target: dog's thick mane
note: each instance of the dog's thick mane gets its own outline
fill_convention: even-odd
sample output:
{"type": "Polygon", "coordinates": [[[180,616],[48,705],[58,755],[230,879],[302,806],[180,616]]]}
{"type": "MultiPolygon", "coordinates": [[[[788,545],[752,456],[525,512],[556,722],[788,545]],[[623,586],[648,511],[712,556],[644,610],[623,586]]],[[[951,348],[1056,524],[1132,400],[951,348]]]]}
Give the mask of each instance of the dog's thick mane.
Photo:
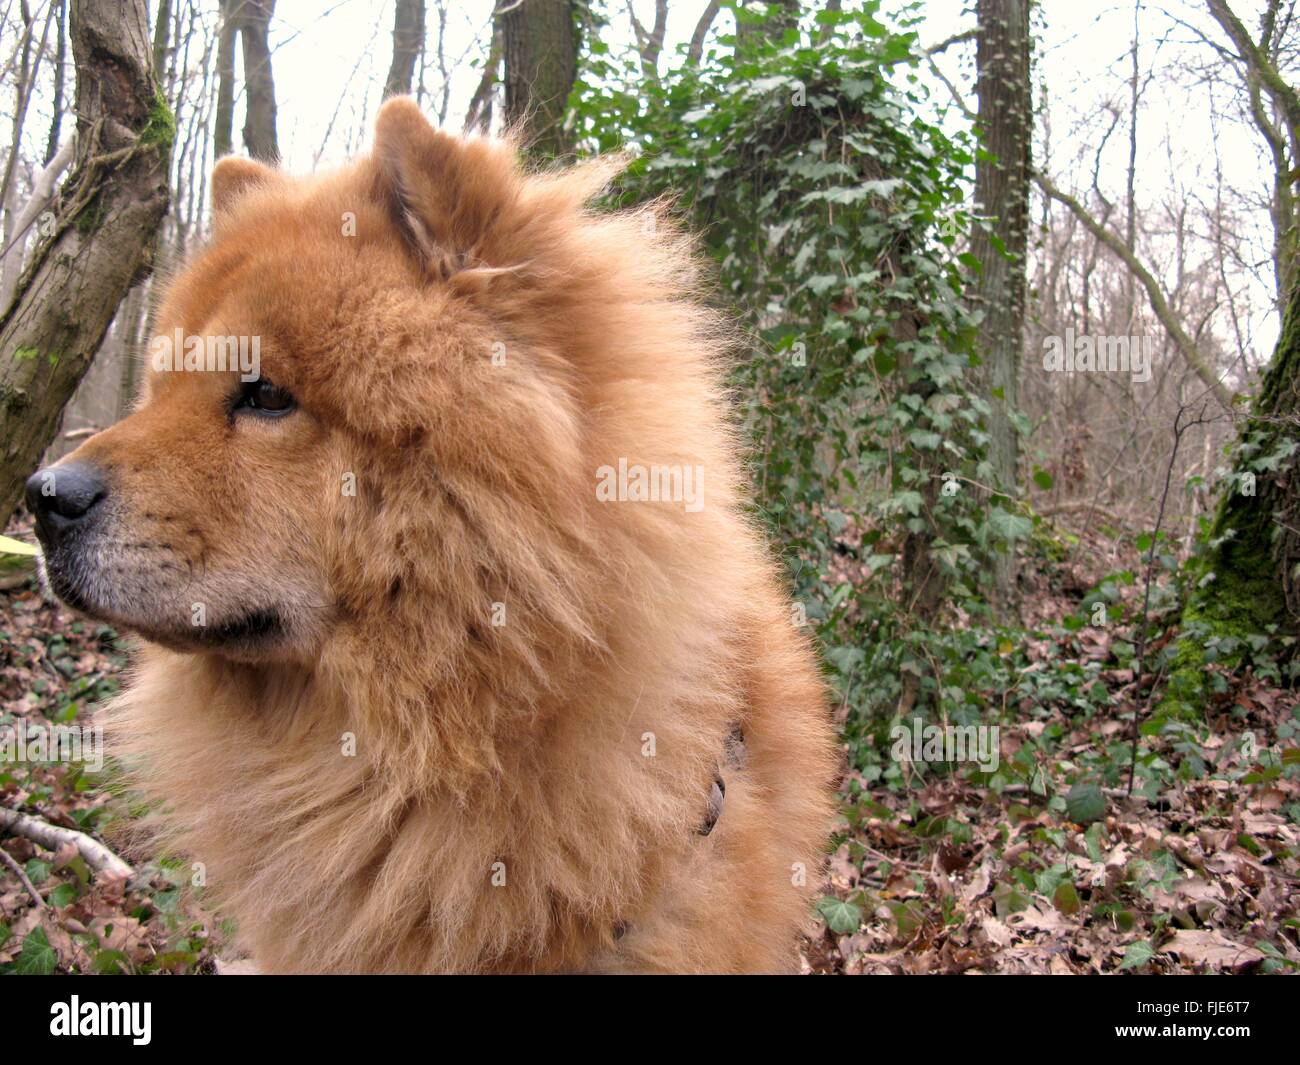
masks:
{"type": "MultiPolygon", "coordinates": [[[[604,214],[584,206],[614,172],[608,162],[537,176],[520,171],[509,143],[422,137],[390,106],[375,154],[345,171],[301,182],[297,209],[360,210],[362,231],[397,227],[437,289],[488,319],[506,354],[488,395],[466,395],[480,432],[418,418],[407,368],[369,357],[356,393],[339,396],[339,415],[356,441],[358,497],[334,513],[327,551],[339,623],[312,664],[256,666],[144,647],[134,684],[109,710],[109,730],[140,788],[161,802],[152,824],[165,844],[203,861],[206,889],[234,916],[262,965],[279,970],[483,971],[599,967],[707,968],[711,959],[655,940],[653,922],[697,909],[722,866],[786,880],[793,865],[818,866],[807,825],[825,818],[828,768],[820,724],[764,720],[753,707],[820,698],[802,640],[790,627],[764,549],[742,512],[737,448],[724,413],[718,356],[726,334],[697,298],[692,248],[661,206],[604,214]],[[704,467],[707,505],[600,503],[594,490],[596,469],[620,459],[704,467]],[[747,776],[730,787],[717,837],[696,836],[723,744],[738,724],[751,746],[747,776]],[[764,816],[766,843],[738,843],[723,830],[773,800],[782,806],[764,816]],[[796,735],[790,762],[768,739],[778,728],[796,735]]],[[[733,931],[738,957],[766,967],[791,950],[761,911],[775,907],[796,923],[807,892],[790,890],[788,899],[738,898],[726,905],[754,909],[733,931]]],[[[277,201],[276,189],[254,189],[219,222],[215,254],[277,201]]],[[[382,313],[402,313],[422,296],[414,289],[382,313]]],[[[411,337],[438,324],[409,321],[411,337]]]]}

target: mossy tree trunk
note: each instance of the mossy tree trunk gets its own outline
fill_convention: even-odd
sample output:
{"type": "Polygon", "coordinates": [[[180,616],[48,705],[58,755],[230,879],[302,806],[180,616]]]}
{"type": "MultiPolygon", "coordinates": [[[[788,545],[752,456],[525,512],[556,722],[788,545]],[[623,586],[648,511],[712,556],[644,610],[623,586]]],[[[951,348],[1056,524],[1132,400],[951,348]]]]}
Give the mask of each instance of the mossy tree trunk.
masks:
{"type": "MultiPolygon", "coordinates": [[[[1243,640],[1254,635],[1300,633],[1300,466],[1297,462],[1297,442],[1300,438],[1300,287],[1293,286],[1284,311],[1281,337],[1254,404],[1237,437],[1232,476],[1222,495],[1209,538],[1210,550],[1197,564],[1198,582],[1188,596],[1182,613],[1179,638],[1162,708],[1171,712],[1201,712],[1206,697],[1205,652],[1210,640],[1243,640]]],[[[1217,658],[1231,666],[1241,657],[1230,647],[1217,658]]]]}
{"type": "Polygon", "coordinates": [[[0,530],[8,520],[25,482],[56,432],[63,409],[90,364],[127,290],[150,271],[157,231],[168,204],[168,162],[174,131],[171,115],[157,88],[145,0],[72,0],[70,31],[76,74],[77,155],[72,172],[60,190],[47,236],[38,241],[11,304],[0,308],[0,530]]]}
{"type": "MultiPolygon", "coordinates": [[[[978,213],[988,221],[973,228],[970,249],[981,265],[972,287],[974,303],[983,313],[979,341],[991,411],[989,417],[990,456],[999,489],[1013,498],[1018,494],[1019,441],[1011,416],[1019,404],[1018,385],[1025,319],[1026,286],[1025,267],[1029,228],[1030,147],[1033,121],[1031,81],[1030,0],[978,0],[977,85],[981,139],[986,151],[976,160],[975,195],[978,213]]],[[[1015,558],[1009,549],[993,558],[993,598],[1000,615],[1014,616],[1017,603],[1015,558]]]]}

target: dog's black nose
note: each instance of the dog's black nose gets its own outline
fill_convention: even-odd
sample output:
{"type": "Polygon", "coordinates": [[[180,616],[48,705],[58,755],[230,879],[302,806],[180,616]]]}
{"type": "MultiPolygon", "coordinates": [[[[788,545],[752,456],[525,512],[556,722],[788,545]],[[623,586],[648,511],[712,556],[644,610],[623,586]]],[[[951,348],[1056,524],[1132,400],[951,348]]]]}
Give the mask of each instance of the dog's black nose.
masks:
{"type": "Polygon", "coordinates": [[[108,487],[99,468],[87,461],[78,461],[61,465],[51,466],[37,472],[26,482],[26,498],[29,509],[37,520],[38,530],[43,540],[56,537],[70,528],[84,522],[108,493],[108,487]]]}

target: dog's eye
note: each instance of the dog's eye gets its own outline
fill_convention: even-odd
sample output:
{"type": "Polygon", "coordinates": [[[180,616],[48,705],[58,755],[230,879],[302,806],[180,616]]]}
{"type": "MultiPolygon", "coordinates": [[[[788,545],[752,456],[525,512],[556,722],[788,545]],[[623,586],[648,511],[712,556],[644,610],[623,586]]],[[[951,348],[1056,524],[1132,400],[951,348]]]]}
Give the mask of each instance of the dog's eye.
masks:
{"type": "Polygon", "coordinates": [[[276,416],[288,413],[294,409],[296,405],[294,398],[288,391],[275,385],[265,379],[260,379],[247,385],[242,394],[238,406],[269,416],[276,416]]]}

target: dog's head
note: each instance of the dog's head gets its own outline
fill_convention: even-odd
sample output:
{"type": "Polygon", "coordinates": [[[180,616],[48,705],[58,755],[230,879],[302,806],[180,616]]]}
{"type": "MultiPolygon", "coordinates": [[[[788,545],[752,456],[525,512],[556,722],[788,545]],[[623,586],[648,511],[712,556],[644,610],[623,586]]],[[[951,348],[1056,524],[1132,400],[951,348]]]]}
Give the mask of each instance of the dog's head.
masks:
{"type": "MultiPolygon", "coordinates": [[[[617,385],[580,356],[611,324],[607,313],[575,322],[574,298],[599,301],[620,281],[601,275],[602,252],[639,238],[636,220],[595,225],[581,206],[611,175],[607,164],[553,176],[523,175],[508,142],[454,137],[431,127],[410,100],[393,100],[380,111],[373,154],[340,172],[298,180],[248,160],[222,159],[213,172],[214,241],[171,282],[154,318],[142,391],[134,413],[28,481],[52,590],[72,606],[175,649],[209,651],[233,658],[312,661],[332,634],[346,627],[357,641],[417,592],[435,635],[473,640],[491,625],[496,596],[531,594],[561,618],[570,589],[558,554],[582,551],[582,510],[591,506],[591,475],[582,444],[600,431],[579,413],[585,404],[614,402],[617,385]]],[[[669,279],[644,278],[640,296],[653,301],[669,279]]]]}

